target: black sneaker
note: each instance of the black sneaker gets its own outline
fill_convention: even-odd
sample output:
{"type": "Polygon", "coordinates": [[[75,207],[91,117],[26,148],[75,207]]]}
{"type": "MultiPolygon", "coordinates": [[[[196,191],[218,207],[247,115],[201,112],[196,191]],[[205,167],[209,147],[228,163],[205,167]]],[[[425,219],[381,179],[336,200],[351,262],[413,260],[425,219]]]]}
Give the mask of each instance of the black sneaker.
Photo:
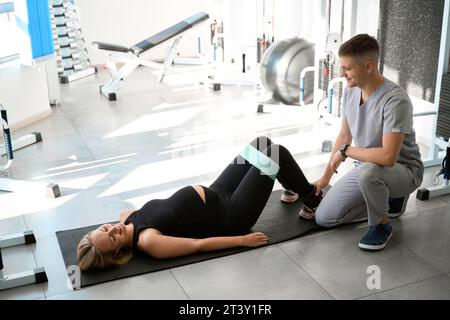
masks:
{"type": "Polygon", "coordinates": [[[384,249],[388,241],[391,239],[393,232],[392,226],[389,224],[377,224],[379,225],[369,227],[369,231],[365,235],[359,242],[359,248],[369,251],[378,251],[384,249]]]}
{"type": "Polygon", "coordinates": [[[315,188],[314,191],[309,195],[303,198],[303,206],[299,213],[300,217],[310,220],[316,219],[315,218],[315,213],[323,197],[323,194],[321,190],[318,196],[315,195],[315,188]]]}
{"type": "Polygon", "coordinates": [[[299,199],[299,195],[296,193],[290,190],[284,190],[283,188],[282,194],[280,200],[282,202],[287,203],[291,203],[295,202],[299,199]]]}
{"type": "Polygon", "coordinates": [[[388,217],[391,218],[397,218],[401,216],[405,212],[409,196],[405,196],[407,197],[395,198],[389,198],[389,204],[388,217]]]}

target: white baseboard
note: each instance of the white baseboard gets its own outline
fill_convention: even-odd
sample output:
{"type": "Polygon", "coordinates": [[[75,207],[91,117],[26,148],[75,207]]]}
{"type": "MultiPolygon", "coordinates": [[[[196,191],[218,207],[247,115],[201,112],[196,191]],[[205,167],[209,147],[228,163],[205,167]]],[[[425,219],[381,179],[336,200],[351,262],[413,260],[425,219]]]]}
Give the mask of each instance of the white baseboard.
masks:
{"type": "MultiPolygon", "coordinates": [[[[13,131],[20,129],[32,124],[49,116],[52,114],[52,109],[49,108],[49,109],[36,114],[23,120],[13,123],[15,124],[10,125],[10,130],[13,131]]],[[[3,131],[0,126],[0,137],[3,137],[3,131]]]]}

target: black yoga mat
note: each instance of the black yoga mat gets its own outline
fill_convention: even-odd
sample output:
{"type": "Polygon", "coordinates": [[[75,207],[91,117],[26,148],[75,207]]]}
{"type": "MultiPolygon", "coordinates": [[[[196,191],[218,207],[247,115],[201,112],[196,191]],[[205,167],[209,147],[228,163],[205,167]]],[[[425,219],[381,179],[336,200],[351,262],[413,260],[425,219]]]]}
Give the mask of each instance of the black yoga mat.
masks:
{"type": "MultiPolygon", "coordinates": [[[[156,259],[142,253],[136,252],[128,264],[111,268],[106,270],[91,272],[81,272],[81,287],[84,287],[109,281],[180,266],[228,255],[254,249],[255,248],[240,247],[212,252],[204,252],[182,257],[170,259],[156,259]]],[[[297,215],[302,206],[302,202],[298,202],[291,204],[287,204],[280,202],[281,189],[272,193],[262,214],[252,230],[263,232],[269,237],[270,241],[269,245],[292,239],[300,236],[311,230],[320,228],[314,221],[302,219],[297,215]]],[[[85,234],[99,226],[100,225],[56,232],[57,237],[66,267],[77,265],[76,250],[78,243],[85,234]]]]}

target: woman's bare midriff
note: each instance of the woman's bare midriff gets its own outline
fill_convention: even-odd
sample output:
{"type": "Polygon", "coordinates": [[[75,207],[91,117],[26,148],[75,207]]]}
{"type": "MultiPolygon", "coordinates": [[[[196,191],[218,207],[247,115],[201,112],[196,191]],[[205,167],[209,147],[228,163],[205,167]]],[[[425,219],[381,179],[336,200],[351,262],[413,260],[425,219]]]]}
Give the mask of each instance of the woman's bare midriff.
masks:
{"type": "Polygon", "coordinates": [[[202,186],[198,185],[193,185],[192,188],[194,188],[194,189],[199,195],[205,204],[206,204],[206,201],[205,192],[202,186]]]}

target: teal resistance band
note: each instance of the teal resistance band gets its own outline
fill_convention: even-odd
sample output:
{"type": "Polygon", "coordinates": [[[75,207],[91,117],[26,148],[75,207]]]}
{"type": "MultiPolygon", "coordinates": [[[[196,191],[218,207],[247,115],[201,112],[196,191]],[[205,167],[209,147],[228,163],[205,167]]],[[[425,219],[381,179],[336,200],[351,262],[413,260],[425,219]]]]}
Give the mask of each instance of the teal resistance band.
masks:
{"type": "Polygon", "coordinates": [[[268,176],[272,179],[275,180],[280,169],[279,165],[271,159],[255,148],[251,145],[249,145],[239,154],[251,164],[257,168],[263,173],[268,176]]]}

